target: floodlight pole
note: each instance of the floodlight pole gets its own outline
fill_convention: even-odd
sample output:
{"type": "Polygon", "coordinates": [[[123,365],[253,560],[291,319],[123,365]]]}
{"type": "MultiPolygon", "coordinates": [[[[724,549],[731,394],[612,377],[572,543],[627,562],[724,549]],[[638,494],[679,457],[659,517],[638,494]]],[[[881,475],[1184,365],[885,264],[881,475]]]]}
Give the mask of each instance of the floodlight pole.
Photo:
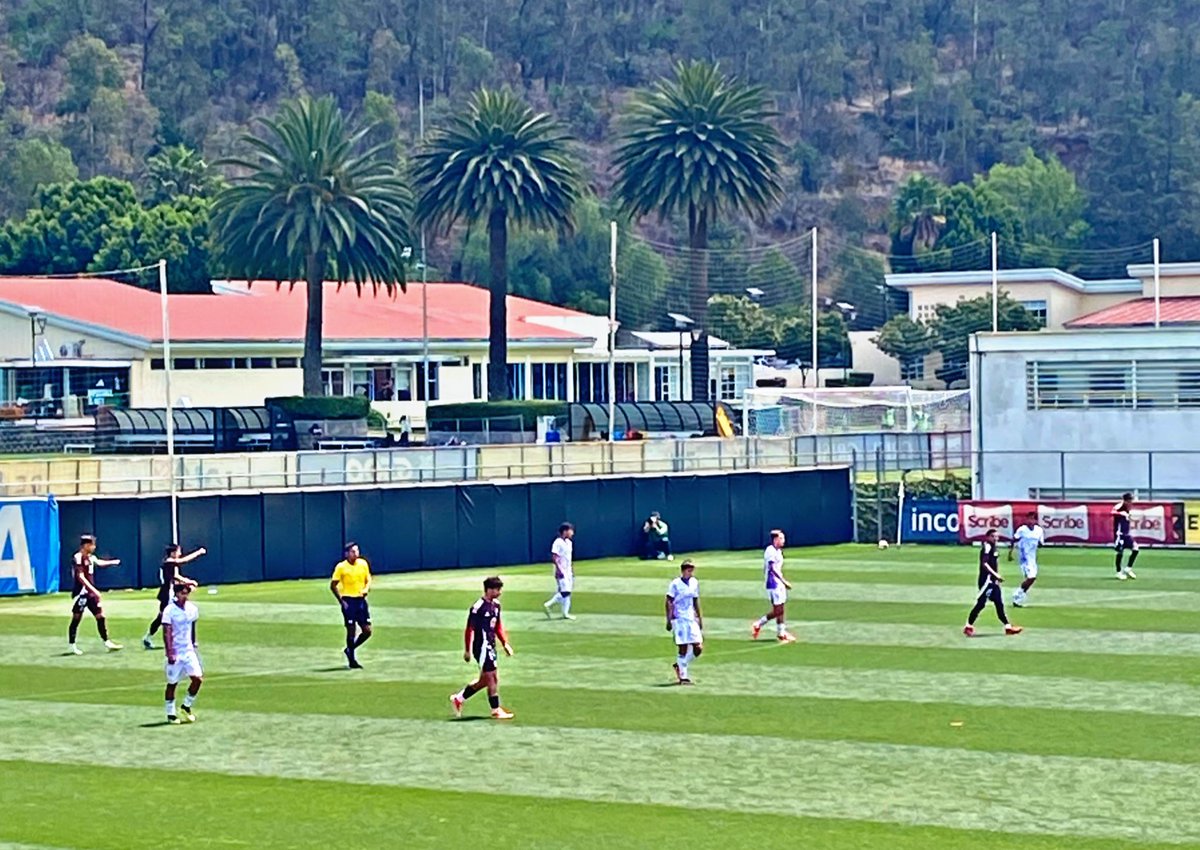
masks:
{"type": "Polygon", "coordinates": [[[817,290],[818,280],[818,228],[814,226],[811,232],[812,241],[811,274],[811,361],[814,378],[814,388],[819,390],[818,347],[818,294],[817,290]]]}
{"type": "Polygon", "coordinates": [[[174,410],[171,379],[172,371],[170,332],[167,279],[167,264],[165,259],[160,259],[158,265],[161,317],[163,341],[163,358],[166,402],[165,409],[165,419],[169,476],[169,491],[172,535],[171,540],[174,544],[179,541],[178,504],[175,443],[175,431],[173,417],[174,410]]]}
{"type": "Polygon", "coordinates": [[[991,235],[991,275],[992,315],[992,333],[998,332],[998,239],[997,234],[994,230],[991,235]]]}
{"type": "Polygon", "coordinates": [[[1161,291],[1160,268],[1160,240],[1156,237],[1153,241],[1153,261],[1154,283],[1154,326],[1156,329],[1160,328],[1161,322],[1161,291]]]}
{"type": "MultiPolygon", "coordinates": [[[[424,401],[424,414],[426,439],[428,439],[429,425],[428,413],[430,402],[431,376],[430,371],[430,349],[428,303],[426,231],[422,223],[420,236],[422,308],[422,339],[423,343],[422,358],[422,397],[424,401]]],[[[423,143],[425,135],[425,124],[423,86],[423,74],[419,81],[419,137],[423,143]]]]}
{"type": "Polygon", "coordinates": [[[618,230],[616,221],[610,221],[610,267],[608,355],[608,430],[610,443],[615,441],[615,365],[617,282],[617,260],[618,230]]]}

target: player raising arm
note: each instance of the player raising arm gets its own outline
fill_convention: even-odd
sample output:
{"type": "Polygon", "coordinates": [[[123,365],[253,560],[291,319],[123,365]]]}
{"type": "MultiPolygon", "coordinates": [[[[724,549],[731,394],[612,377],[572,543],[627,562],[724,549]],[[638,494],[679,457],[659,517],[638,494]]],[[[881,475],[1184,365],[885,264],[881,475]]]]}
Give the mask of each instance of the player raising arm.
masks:
{"type": "Polygon", "coordinates": [[[1116,576],[1117,580],[1136,579],[1136,575],[1132,569],[1140,550],[1136,539],[1131,532],[1133,497],[1131,493],[1126,492],[1112,510],[1114,539],[1116,576]],[[1128,564],[1123,570],[1122,566],[1122,555],[1127,549],[1130,553],[1128,564]]]}
{"type": "Polygon", "coordinates": [[[76,644],[77,630],[85,609],[90,611],[94,617],[99,635],[108,651],[115,651],[124,648],[119,644],[110,640],[102,607],[100,593],[94,582],[94,569],[120,565],[120,559],[100,559],[95,556],[97,541],[95,535],[87,534],[81,536],[79,548],[73,557],[72,617],[69,628],[69,653],[76,655],[83,654],[76,644]]]}
{"type": "Polygon", "coordinates": [[[773,618],[777,625],[777,640],[782,643],[795,642],[795,637],[787,631],[785,621],[785,606],[787,599],[787,591],[791,589],[791,584],[783,577],[783,550],[786,540],[784,532],[778,529],[770,531],[771,542],[764,551],[764,574],[766,591],[771,607],[765,615],[752,624],[752,636],[756,640],[761,630],[773,618]]]}
{"type": "Polygon", "coordinates": [[[165,547],[163,560],[160,566],[160,586],[157,597],[158,601],[158,614],[152,622],[142,640],[143,647],[148,650],[153,650],[152,637],[162,625],[162,613],[171,600],[174,586],[178,583],[188,584],[194,588],[199,584],[192,579],[182,575],[179,568],[206,554],[206,549],[202,547],[185,556],[182,552],[182,547],[177,543],[170,543],[165,547]]]}
{"type": "Polygon", "coordinates": [[[514,654],[501,620],[501,607],[499,601],[504,582],[498,577],[494,576],[483,580],[484,595],[470,608],[464,635],[464,661],[469,663],[473,661],[481,667],[478,678],[450,697],[452,708],[456,716],[460,716],[464,702],[477,692],[486,688],[493,719],[511,719],[514,715],[501,706],[498,691],[496,640],[500,642],[506,654],[510,656],[514,654]]]}
{"type": "Polygon", "coordinates": [[[697,581],[694,577],[695,564],[688,559],[681,564],[680,575],[671,582],[667,590],[665,600],[666,627],[668,632],[673,632],[677,651],[677,660],[673,665],[679,685],[691,685],[688,668],[691,661],[702,654],[702,618],[697,581]]]}

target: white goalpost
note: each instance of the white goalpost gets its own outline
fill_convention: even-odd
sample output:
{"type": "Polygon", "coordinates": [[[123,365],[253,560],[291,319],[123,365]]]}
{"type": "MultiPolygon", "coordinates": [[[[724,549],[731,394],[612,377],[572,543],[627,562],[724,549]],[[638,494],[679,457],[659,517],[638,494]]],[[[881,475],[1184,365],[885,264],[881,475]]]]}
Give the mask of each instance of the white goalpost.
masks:
{"type": "Polygon", "coordinates": [[[743,434],[750,436],[791,436],[877,432],[893,432],[900,433],[966,431],[970,429],[969,390],[929,391],[901,387],[830,388],[822,389],[795,387],[747,389],[743,397],[743,434]]]}

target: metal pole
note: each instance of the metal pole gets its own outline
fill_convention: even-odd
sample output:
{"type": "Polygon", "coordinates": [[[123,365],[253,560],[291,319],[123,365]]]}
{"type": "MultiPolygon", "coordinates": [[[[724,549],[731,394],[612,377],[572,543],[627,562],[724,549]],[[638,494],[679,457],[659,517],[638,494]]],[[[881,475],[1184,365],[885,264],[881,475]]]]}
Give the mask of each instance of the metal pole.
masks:
{"type": "Polygon", "coordinates": [[[858,510],[858,487],[857,450],[851,446],[850,490],[851,494],[852,532],[852,541],[856,543],[861,541],[859,539],[858,510]]]}
{"type": "Polygon", "coordinates": [[[818,295],[817,291],[818,275],[818,230],[815,225],[812,230],[811,285],[811,361],[814,378],[814,388],[819,388],[818,353],[818,295]]]}
{"type": "Polygon", "coordinates": [[[1153,241],[1154,290],[1154,325],[1156,329],[1160,327],[1161,319],[1161,298],[1160,275],[1160,242],[1157,237],[1153,241]]]}
{"type": "Polygon", "coordinates": [[[609,442],[615,442],[615,354],[617,279],[617,250],[618,230],[616,221],[610,221],[610,277],[609,300],[609,326],[608,343],[609,347],[608,368],[608,398],[609,442]]]}
{"type": "Polygon", "coordinates": [[[163,337],[163,355],[166,399],[165,416],[169,473],[169,490],[172,534],[171,541],[176,542],[179,538],[177,482],[175,464],[175,434],[173,418],[174,411],[171,382],[172,369],[167,281],[167,264],[165,259],[160,259],[158,267],[162,331],[163,337]]]}
{"type": "Polygon", "coordinates": [[[991,286],[992,308],[992,333],[998,332],[998,239],[997,234],[994,230],[991,235],[991,286]]]}
{"type": "MultiPolygon", "coordinates": [[[[424,401],[424,412],[426,440],[428,435],[428,412],[430,401],[431,377],[430,372],[428,298],[426,231],[422,224],[420,236],[421,263],[422,317],[422,339],[423,343],[422,358],[422,397],[424,401]]],[[[425,136],[425,122],[423,88],[423,75],[419,81],[419,136],[422,142],[425,136]]]]}

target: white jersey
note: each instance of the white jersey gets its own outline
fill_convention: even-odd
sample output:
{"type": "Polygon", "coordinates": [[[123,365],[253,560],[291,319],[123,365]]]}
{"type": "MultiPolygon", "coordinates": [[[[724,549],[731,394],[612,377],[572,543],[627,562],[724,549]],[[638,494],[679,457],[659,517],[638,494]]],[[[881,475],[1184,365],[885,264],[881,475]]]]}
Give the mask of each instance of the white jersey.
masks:
{"type": "Polygon", "coordinates": [[[672,600],[674,619],[696,620],[696,602],[699,596],[698,583],[695,577],[685,580],[681,576],[675,578],[670,584],[665,595],[672,600]]]}
{"type": "Polygon", "coordinates": [[[1014,540],[1020,564],[1026,564],[1036,561],[1037,550],[1045,541],[1043,528],[1038,525],[1022,525],[1015,531],[1014,540]]]}
{"type": "Polygon", "coordinates": [[[774,590],[782,587],[783,552],[773,544],[767,546],[764,552],[764,574],[765,586],[767,590],[774,590]]]}
{"type": "Polygon", "coordinates": [[[573,540],[561,537],[557,537],[552,545],[552,553],[555,569],[555,579],[573,579],[573,567],[572,563],[573,553],[573,540]]]}
{"type": "Polygon", "coordinates": [[[198,617],[198,610],[195,604],[187,600],[181,609],[173,599],[164,610],[162,617],[164,627],[170,626],[171,653],[178,657],[195,651],[195,646],[193,642],[193,627],[198,617]]]}

